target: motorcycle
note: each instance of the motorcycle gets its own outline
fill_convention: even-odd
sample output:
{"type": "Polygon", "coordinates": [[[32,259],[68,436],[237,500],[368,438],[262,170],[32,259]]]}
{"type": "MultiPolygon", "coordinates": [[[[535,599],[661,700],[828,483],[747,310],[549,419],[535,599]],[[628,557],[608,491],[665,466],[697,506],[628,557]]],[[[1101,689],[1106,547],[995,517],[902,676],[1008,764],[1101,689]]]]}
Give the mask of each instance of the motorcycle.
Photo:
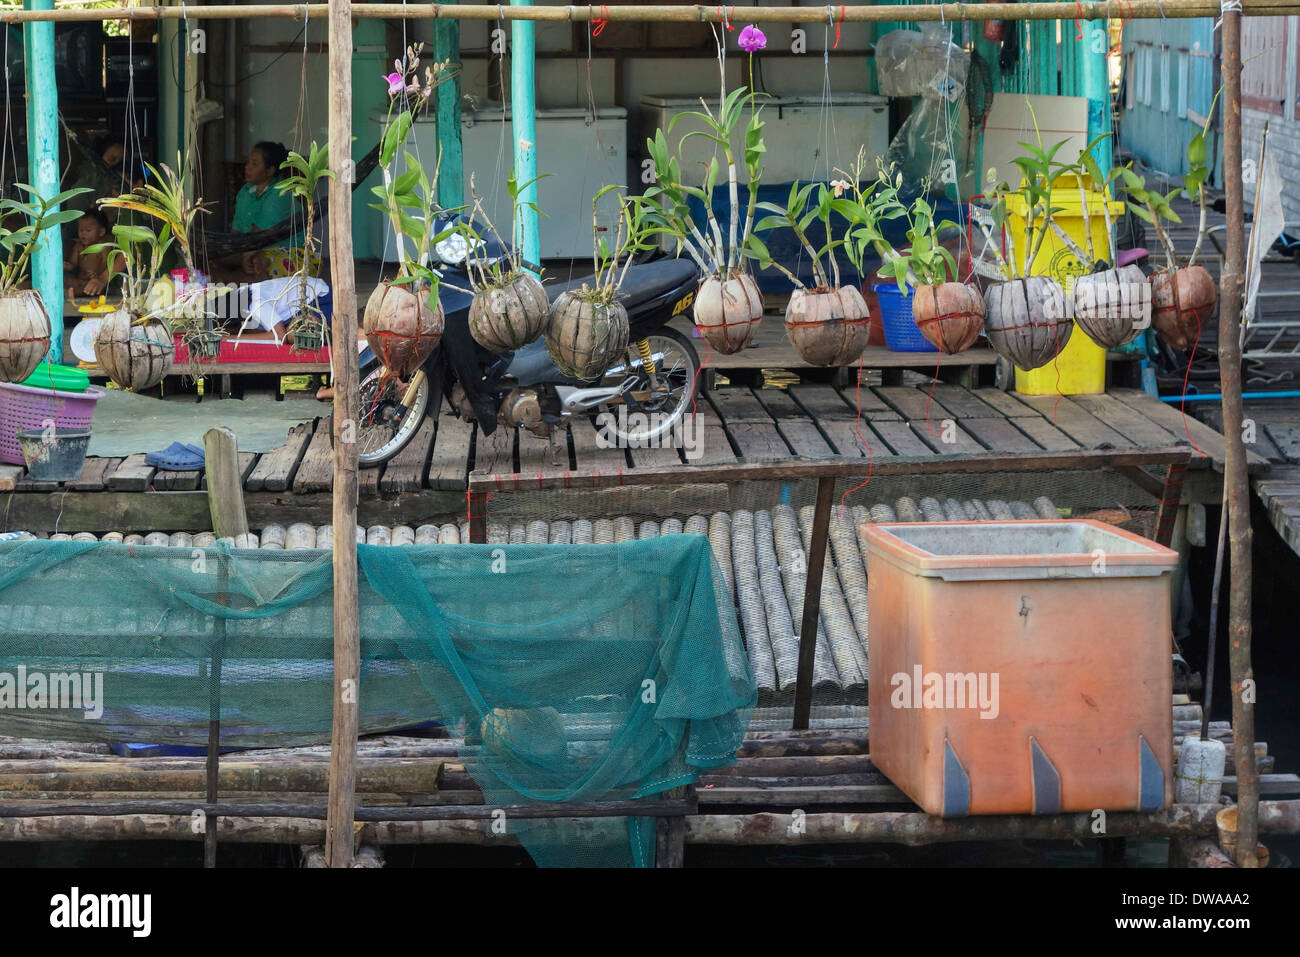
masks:
{"type": "MultiPolygon", "coordinates": [[[[541,338],[513,352],[495,354],[476,343],[469,332],[470,281],[465,259],[469,249],[462,238],[437,245],[435,267],[443,278],[438,297],[445,313],[445,328],[439,344],[406,383],[395,380],[368,346],[359,356],[360,384],[359,465],[372,468],[396,456],[414,437],[427,414],[436,414],[445,396],[454,412],[477,424],[484,435],[492,435],[498,427],[525,428],[542,437],[564,431],[572,418],[597,415],[602,428],[620,448],[654,445],[679,428],[694,399],[700,362],[690,339],[667,324],[691,306],[701,277],[689,260],[666,258],[630,265],[620,288],[620,299],[628,313],[630,334],[627,352],[596,378],[585,381],[567,376],[554,365],[541,338]],[[627,406],[627,415],[615,414],[617,406],[627,406]]],[[[544,285],[552,302],[565,290],[582,286],[584,279],[544,285]]],[[[501,254],[500,245],[475,251],[479,259],[501,254]]],[[[440,232],[450,219],[437,223],[440,232]]]]}

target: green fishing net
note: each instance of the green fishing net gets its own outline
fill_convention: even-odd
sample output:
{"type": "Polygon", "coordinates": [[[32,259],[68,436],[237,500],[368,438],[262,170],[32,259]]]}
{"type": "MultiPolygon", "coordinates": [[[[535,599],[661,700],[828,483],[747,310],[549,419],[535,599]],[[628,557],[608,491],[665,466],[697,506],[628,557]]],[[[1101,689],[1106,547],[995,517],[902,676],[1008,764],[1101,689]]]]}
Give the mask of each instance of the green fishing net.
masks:
{"type": "MultiPolygon", "coordinates": [[[[463,744],[460,757],[489,804],[653,800],[694,780],[701,770],[732,764],[756,700],[755,684],[726,586],[704,535],[677,535],[610,545],[358,546],[362,670],[357,703],[362,734],[442,721],[463,744]]],[[[268,747],[329,742],[332,712],[332,562],[328,552],[165,548],[100,543],[27,541],[0,543],[0,735],[205,746],[210,714],[220,713],[222,747],[268,747]],[[100,701],[76,701],[32,698],[34,675],[101,676],[100,701]]],[[[490,821],[519,839],[540,865],[653,863],[653,818],[490,821]]]]}

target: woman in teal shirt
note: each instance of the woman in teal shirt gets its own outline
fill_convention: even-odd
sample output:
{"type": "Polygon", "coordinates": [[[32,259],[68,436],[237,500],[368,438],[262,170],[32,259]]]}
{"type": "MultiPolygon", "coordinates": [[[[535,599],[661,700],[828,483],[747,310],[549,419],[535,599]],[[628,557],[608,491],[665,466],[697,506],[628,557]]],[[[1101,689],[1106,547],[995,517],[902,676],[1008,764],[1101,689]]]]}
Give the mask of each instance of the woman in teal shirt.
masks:
{"type": "MultiPolygon", "coordinates": [[[[264,141],[258,143],[251,149],[245,164],[245,184],[236,196],[232,230],[238,233],[263,231],[277,226],[290,218],[294,210],[294,198],[276,188],[275,182],[282,175],[281,166],[288,157],[288,150],[280,143],[264,141]]],[[[298,231],[281,245],[271,246],[235,257],[222,264],[242,271],[243,275],[235,278],[257,281],[294,274],[302,260],[302,232],[298,231]]],[[[319,256],[312,256],[312,275],[319,271],[319,256]]]]}

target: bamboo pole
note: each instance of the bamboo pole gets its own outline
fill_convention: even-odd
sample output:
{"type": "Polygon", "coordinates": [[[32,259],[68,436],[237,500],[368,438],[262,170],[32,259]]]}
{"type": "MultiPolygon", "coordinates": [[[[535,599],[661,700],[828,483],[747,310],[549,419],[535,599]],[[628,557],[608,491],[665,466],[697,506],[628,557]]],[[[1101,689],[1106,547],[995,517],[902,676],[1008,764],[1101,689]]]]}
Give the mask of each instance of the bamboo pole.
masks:
{"type": "MultiPolygon", "coordinates": [[[[984,817],[946,820],[915,812],[804,814],[799,832],[792,830],[793,814],[718,815],[686,815],[686,844],[738,845],[885,842],[915,845],[968,840],[1094,839],[1092,815],[984,817]]],[[[21,842],[129,840],[202,840],[192,830],[188,813],[127,813],[118,815],[67,815],[0,818],[0,842],[21,842]]],[[[513,835],[494,835],[481,819],[366,822],[360,829],[359,839],[368,845],[433,844],[511,846],[517,842],[513,835]]],[[[1109,836],[1212,836],[1215,832],[1214,816],[1220,805],[1181,805],[1151,814],[1113,813],[1106,818],[1109,836]]],[[[287,814],[260,818],[220,817],[218,827],[222,842],[320,844],[325,829],[319,820],[287,814]]],[[[1294,834],[1300,826],[1300,801],[1265,802],[1261,807],[1262,833],[1294,834]]],[[[246,808],[233,805],[225,809],[238,813],[246,808]]]]}
{"type": "MultiPolygon", "coordinates": [[[[355,440],[358,414],[358,381],[355,273],[352,246],[351,175],[338,175],[329,181],[331,278],[333,285],[335,349],[333,353],[335,395],[333,405],[333,511],[334,659],[333,712],[326,844],[326,858],[334,868],[352,865],[360,680],[356,526],[358,462],[355,440]]],[[[332,166],[338,167],[351,159],[352,67],[351,0],[335,0],[329,6],[329,67],[331,75],[329,102],[329,149],[332,166]]]]}
{"type": "MultiPolygon", "coordinates": [[[[1242,178],[1234,173],[1225,176],[1227,235],[1227,248],[1221,280],[1218,344],[1226,453],[1223,473],[1228,502],[1230,586],[1229,601],[1229,658],[1234,740],[1246,744],[1254,743],[1254,684],[1251,657],[1251,553],[1250,496],[1242,422],[1241,354],[1240,325],[1244,271],[1244,211],[1242,178]]],[[[1231,171],[1242,169],[1241,86],[1241,13],[1225,4],[1223,9],[1222,68],[1224,91],[1224,170],[1231,171]]],[[[1234,759],[1238,781],[1238,864],[1243,867],[1257,867],[1256,851],[1258,832],[1258,775],[1251,746],[1236,747],[1234,759]]]]}
{"type": "MultiPolygon", "coordinates": [[[[1015,21],[1122,19],[1176,19],[1216,17],[1220,14],[1220,0],[1180,0],[1176,4],[1167,0],[1082,0],[1073,2],[1003,4],[949,3],[912,6],[896,5],[813,7],[768,6],[744,8],[741,20],[752,23],[899,23],[994,20],[1015,21]]],[[[735,8],[699,5],[688,6],[636,5],[608,7],[600,5],[530,6],[370,3],[355,8],[349,16],[358,19],[430,19],[583,22],[589,21],[714,23],[737,19],[735,8]]],[[[188,14],[180,5],[172,7],[119,7],[47,10],[14,10],[0,13],[0,23],[15,23],[42,21],[65,22],[121,20],[179,20],[188,14]]],[[[273,3],[265,4],[203,6],[189,11],[201,10],[202,20],[253,19],[328,19],[330,5],[323,3],[297,4],[273,3]]],[[[1282,16],[1300,13],[1300,0],[1240,0],[1244,16],[1282,16]]]]}

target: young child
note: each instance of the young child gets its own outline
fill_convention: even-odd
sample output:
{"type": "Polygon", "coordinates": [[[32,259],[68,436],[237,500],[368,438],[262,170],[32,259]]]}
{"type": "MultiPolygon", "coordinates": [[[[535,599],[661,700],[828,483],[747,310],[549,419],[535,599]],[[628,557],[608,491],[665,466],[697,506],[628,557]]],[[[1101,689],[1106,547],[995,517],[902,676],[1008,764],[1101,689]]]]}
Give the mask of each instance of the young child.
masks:
{"type": "Polygon", "coordinates": [[[72,294],[93,296],[104,292],[108,283],[108,255],[103,251],[87,254],[87,248],[107,240],[109,236],[108,222],[102,212],[92,209],[84,213],[77,221],[78,241],[73,247],[65,264],[65,275],[72,277],[72,294]]]}

